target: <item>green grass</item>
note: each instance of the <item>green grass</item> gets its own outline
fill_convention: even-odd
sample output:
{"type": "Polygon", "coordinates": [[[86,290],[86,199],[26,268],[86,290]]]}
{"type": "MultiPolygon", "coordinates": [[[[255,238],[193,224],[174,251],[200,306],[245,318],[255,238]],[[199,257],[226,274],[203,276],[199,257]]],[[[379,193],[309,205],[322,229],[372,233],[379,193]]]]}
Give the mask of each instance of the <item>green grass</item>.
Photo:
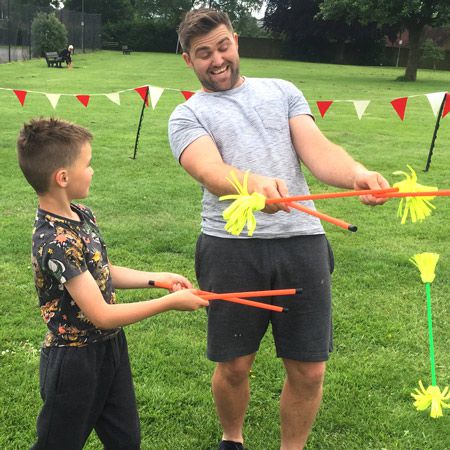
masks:
{"type": "MultiPolygon", "coordinates": [[[[194,280],[193,257],[200,219],[200,189],[171,156],[167,138],[167,120],[174,107],[184,99],[178,91],[166,90],[155,111],[146,109],[137,160],[131,159],[142,100],[133,91],[122,94],[120,107],[102,96],[94,96],[86,109],[75,98],[62,96],[55,112],[44,95],[29,93],[23,109],[12,92],[0,90],[1,139],[0,144],[0,318],[0,449],[27,449],[35,437],[35,420],[41,405],[38,387],[38,351],[45,329],[38,312],[30,265],[30,235],[37,200],[18,169],[15,152],[15,140],[21,124],[34,116],[58,116],[89,127],[95,137],[93,144],[93,165],[95,172],[90,198],[84,201],[94,209],[109,248],[110,258],[116,263],[142,269],[180,272],[194,280]]],[[[424,287],[417,271],[407,259],[416,253],[432,250],[442,254],[432,288],[437,378],[440,387],[450,384],[450,362],[447,352],[450,342],[450,325],[448,310],[450,262],[449,221],[450,203],[444,198],[436,199],[437,210],[425,223],[400,225],[396,216],[397,200],[377,209],[361,206],[356,198],[317,202],[318,209],[360,226],[354,235],[325,223],[337,259],[333,282],[334,300],[335,350],[328,364],[323,403],[308,444],[308,450],[413,449],[450,449],[449,413],[438,421],[414,410],[410,393],[421,380],[430,385],[430,375],[424,287]]],[[[248,76],[277,77],[291,80],[306,94],[323,132],[368,167],[381,171],[392,182],[400,180],[391,175],[394,170],[405,170],[408,163],[417,169],[421,184],[450,187],[449,117],[442,120],[431,169],[422,173],[436,120],[425,96],[409,99],[404,123],[399,120],[389,102],[397,97],[449,90],[448,72],[419,71],[417,83],[401,83],[393,80],[404,71],[392,68],[340,66],[244,59],[241,72],[248,76]],[[360,122],[351,103],[334,103],[323,120],[313,102],[326,99],[372,101],[360,122]]],[[[170,312],[128,327],[127,331],[142,425],[143,449],[211,449],[221,436],[208,385],[213,366],[204,356],[206,316],[202,310],[194,313],[170,312]]],[[[190,91],[199,88],[195,76],[177,55],[135,53],[126,57],[114,52],[103,52],[74,56],[74,70],[48,69],[43,59],[0,65],[0,87],[55,93],[85,94],[114,92],[147,84],[190,91]]],[[[246,420],[245,436],[249,450],[275,450],[279,444],[278,400],[283,378],[282,363],[275,358],[272,340],[269,334],[264,340],[251,376],[252,398],[246,420]]],[[[119,292],[119,301],[129,301],[158,296],[158,291],[119,292]]],[[[320,192],[329,189],[310,178],[311,191],[320,192]]],[[[94,434],[86,448],[101,448],[94,434]]]]}

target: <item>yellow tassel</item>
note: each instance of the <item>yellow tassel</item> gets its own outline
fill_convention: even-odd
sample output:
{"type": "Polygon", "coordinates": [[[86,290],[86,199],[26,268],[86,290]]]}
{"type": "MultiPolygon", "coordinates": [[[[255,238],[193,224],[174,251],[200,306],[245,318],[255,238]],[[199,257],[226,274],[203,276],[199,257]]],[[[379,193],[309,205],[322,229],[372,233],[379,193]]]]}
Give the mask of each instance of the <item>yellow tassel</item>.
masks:
{"type": "Polygon", "coordinates": [[[425,252],[426,253],[417,254],[410,258],[410,261],[419,269],[421,277],[423,283],[432,283],[435,278],[435,270],[437,263],[439,259],[439,254],[435,253],[425,252]]]}
{"type": "Polygon", "coordinates": [[[418,411],[422,411],[427,409],[431,406],[430,416],[433,418],[438,418],[443,416],[442,408],[450,408],[450,404],[445,402],[450,399],[450,394],[448,386],[441,392],[438,386],[428,386],[427,390],[424,387],[422,381],[419,381],[419,385],[420,389],[415,388],[415,392],[411,393],[411,395],[415,400],[414,405],[418,411]]]}
{"type": "MultiPolygon", "coordinates": [[[[431,214],[432,210],[436,208],[431,202],[435,197],[406,197],[401,199],[398,210],[397,215],[402,218],[401,223],[404,224],[410,213],[412,222],[421,221],[431,214]]],[[[411,173],[410,175],[402,171],[397,171],[392,174],[397,175],[405,175],[405,180],[395,183],[392,187],[398,187],[400,192],[412,192],[435,191],[439,189],[437,187],[425,186],[417,183],[417,177],[416,172],[408,164],[407,166],[411,173]]]]}
{"type": "Polygon", "coordinates": [[[248,192],[248,180],[249,172],[247,171],[244,176],[243,184],[240,183],[234,172],[231,172],[231,179],[227,178],[227,180],[231,183],[238,193],[237,194],[221,196],[218,200],[234,200],[230,206],[224,210],[223,217],[226,222],[225,229],[233,235],[239,235],[247,224],[248,236],[252,236],[256,226],[256,221],[253,212],[264,209],[265,205],[265,197],[261,194],[255,192],[250,195],[248,192]]]}

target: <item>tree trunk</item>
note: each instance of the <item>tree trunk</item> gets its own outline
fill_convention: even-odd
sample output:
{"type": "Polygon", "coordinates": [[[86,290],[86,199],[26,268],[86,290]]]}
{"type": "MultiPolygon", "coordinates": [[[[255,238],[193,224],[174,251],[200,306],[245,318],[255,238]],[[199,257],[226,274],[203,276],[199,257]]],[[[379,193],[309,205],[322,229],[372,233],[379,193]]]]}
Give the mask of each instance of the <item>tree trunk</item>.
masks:
{"type": "Polygon", "coordinates": [[[420,48],[423,37],[424,25],[417,25],[408,27],[409,37],[409,49],[408,60],[406,69],[404,77],[406,81],[416,81],[417,72],[420,55],[420,48]]]}

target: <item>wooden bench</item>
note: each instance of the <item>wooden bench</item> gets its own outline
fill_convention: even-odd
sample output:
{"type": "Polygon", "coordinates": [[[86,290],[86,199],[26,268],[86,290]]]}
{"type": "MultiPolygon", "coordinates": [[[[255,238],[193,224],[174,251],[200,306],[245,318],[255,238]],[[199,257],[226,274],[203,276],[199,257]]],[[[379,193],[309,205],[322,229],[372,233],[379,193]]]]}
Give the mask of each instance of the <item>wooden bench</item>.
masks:
{"type": "Polygon", "coordinates": [[[124,55],[130,55],[132,50],[126,45],[123,45],[122,47],[122,51],[124,55]]]}
{"type": "Polygon", "coordinates": [[[57,52],[45,52],[45,57],[48,67],[56,67],[61,68],[62,66],[63,58],[60,57],[57,52]]]}
{"type": "Polygon", "coordinates": [[[106,50],[119,50],[120,48],[119,42],[111,41],[104,41],[102,44],[102,48],[106,50]]]}

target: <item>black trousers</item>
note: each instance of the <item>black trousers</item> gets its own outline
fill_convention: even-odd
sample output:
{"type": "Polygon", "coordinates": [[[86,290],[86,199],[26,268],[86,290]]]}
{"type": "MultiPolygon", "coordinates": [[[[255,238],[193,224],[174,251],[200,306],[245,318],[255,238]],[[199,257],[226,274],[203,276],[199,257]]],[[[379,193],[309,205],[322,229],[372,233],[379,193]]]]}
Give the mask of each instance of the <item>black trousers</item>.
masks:
{"type": "Polygon", "coordinates": [[[132,450],[140,448],[140,429],[125,334],[122,329],[119,334],[107,341],[82,347],[59,347],[45,348],[41,349],[40,374],[40,391],[44,404],[37,421],[37,441],[31,449],[36,450],[81,450],[94,428],[106,450],[132,450]]]}

